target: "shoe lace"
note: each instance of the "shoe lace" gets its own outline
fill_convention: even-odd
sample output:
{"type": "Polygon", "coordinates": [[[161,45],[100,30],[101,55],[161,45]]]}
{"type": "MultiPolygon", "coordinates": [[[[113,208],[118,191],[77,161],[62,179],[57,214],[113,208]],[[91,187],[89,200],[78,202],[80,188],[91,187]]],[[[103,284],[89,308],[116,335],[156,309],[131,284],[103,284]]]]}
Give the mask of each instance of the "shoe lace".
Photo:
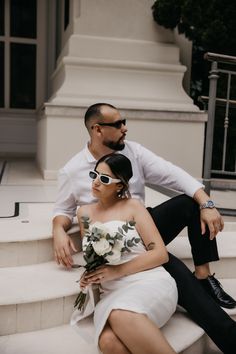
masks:
{"type": "Polygon", "coordinates": [[[211,279],[214,283],[218,285],[222,288],[222,284],[220,282],[216,277],[215,279],[215,273],[214,273],[210,276],[211,278],[211,279]]]}

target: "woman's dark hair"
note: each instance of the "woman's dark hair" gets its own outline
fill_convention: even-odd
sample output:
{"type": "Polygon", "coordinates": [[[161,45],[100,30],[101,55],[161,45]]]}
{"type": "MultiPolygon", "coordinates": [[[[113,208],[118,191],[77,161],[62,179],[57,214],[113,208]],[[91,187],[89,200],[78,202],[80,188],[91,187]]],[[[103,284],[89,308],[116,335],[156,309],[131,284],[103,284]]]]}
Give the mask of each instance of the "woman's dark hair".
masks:
{"type": "Polygon", "coordinates": [[[118,153],[113,153],[104,156],[98,160],[96,164],[95,169],[95,171],[97,167],[101,162],[105,162],[109,167],[116,178],[120,179],[122,184],[123,184],[123,188],[121,192],[121,196],[125,196],[126,192],[128,192],[129,182],[129,181],[133,175],[132,166],[130,161],[127,157],[122,154],[118,153]]]}

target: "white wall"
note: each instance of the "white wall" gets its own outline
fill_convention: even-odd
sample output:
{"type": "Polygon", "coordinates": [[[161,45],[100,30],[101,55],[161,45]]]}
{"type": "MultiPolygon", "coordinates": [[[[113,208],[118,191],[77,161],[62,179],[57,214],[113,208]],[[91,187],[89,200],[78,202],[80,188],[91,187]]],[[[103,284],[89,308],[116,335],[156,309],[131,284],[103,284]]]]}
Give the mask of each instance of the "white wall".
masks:
{"type": "MultiPolygon", "coordinates": [[[[202,172],[203,140],[206,115],[201,112],[190,113],[182,112],[168,112],[120,109],[121,115],[127,118],[127,124],[128,130],[127,139],[139,142],[157,154],[187,170],[190,173],[197,178],[201,178],[202,172]]],[[[41,136],[40,139],[44,148],[38,151],[38,162],[42,173],[45,179],[55,179],[59,168],[63,166],[69,159],[84,147],[89,138],[87,131],[84,125],[84,118],[85,108],[76,107],[58,106],[47,104],[38,122],[38,132],[41,136]]]]}
{"type": "Polygon", "coordinates": [[[12,155],[16,156],[21,155],[30,155],[35,154],[36,150],[36,125],[35,114],[31,114],[27,112],[16,115],[12,113],[5,114],[0,117],[0,156],[5,156],[12,155]]]}

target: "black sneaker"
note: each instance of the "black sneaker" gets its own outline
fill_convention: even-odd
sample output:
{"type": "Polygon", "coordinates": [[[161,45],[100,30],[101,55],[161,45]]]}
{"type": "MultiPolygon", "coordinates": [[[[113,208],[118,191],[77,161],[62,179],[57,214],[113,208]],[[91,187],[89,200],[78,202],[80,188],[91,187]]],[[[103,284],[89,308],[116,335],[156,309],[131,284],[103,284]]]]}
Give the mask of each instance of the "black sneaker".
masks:
{"type": "Polygon", "coordinates": [[[222,307],[226,308],[231,309],[236,307],[236,301],[229,295],[224,291],[220,282],[214,277],[215,273],[213,275],[209,275],[206,279],[199,279],[200,282],[204,288],[213,299],[222,307]]]}

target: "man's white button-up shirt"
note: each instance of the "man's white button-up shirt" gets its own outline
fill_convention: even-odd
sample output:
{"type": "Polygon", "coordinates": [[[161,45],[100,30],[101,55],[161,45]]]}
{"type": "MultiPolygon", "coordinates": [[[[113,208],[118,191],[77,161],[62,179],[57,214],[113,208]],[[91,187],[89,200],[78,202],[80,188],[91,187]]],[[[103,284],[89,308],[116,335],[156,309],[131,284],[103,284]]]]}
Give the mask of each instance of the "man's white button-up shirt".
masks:
{"type": "MultiPolygon", "coordinates": [[[[132,164],[133,172],[133,176],[129,182],[129,189],[132,197],[141,200],[144,204],[145,198],[145,184],[148,183],[169,188],[184,193],[192,198],[196,191],[204,186],[182,169],[158,156],[138,143],[126,140],[124,149],[119,152],[128,157],[132,164]]],[[[95,168],[96,161],[86,145],[84,149],[73,157],[59,172],[58,179],[58,188],[59,190],[53,213],[54,217],[58,215],[63,215],[67,216],[71,219],[75,216],[77,207],[87,204],[92,203],[96,200],[92,195],[91,188],[91,180],[89,176],[89,171],[95,168]]]]}

